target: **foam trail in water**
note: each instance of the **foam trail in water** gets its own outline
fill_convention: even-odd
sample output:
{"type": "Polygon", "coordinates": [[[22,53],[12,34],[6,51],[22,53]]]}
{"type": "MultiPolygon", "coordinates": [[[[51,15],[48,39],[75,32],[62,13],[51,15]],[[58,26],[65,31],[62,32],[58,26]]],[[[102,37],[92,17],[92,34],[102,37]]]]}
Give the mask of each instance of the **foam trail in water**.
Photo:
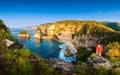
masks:
{"type": "Polygon", "coordinates": [[[67,62],[71,62],[76,61],[76,58],[74,50],[72,50],[70,46],[68,46],[70,45],[66,43],[64,44],[58,47],[60,47],[61,48],[58,58],[67,62]],[[64,56],[64,54],[67,47],[73,55],[74,56],[70,56],[68,57],[64,56]]]}

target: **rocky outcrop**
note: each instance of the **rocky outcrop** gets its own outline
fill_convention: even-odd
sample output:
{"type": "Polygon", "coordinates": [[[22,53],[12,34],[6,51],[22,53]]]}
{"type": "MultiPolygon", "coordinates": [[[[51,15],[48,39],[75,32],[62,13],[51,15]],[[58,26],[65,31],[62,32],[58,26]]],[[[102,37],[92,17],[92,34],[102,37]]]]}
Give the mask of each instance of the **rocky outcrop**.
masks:
{"type": "Polygon", "coordinates": [[[67,62],[75,62],[76,61],[76,57],[75,53],[77,53],[76,47],[75,49],[74,46],[68,41],[61,41],[63,40],[59,41],[64,43],[58,47],[62,48],[61,49],[59,53],[58,58],[61,60],[63,60],[67,62]],[[67,51],[66,52],[66,50],[67,50],[67,51]]]}
{"type": "Polygon", "coordinates": [[[36,30],[38,26],[28,26],[23,29],[31,29],[29,30],[34,29],[36,30]]]}
{"type": "Polygon", "coordinates": [[[37,28],[36,32],[34,34],[34,38],[36,38],[41,39],[41,38],[43,34],[41,30],[41,28],[37,28]]]}
{"type": "Polygon", "coordinates": [[[67,48],[65,51],[64,56],[68,57],[69,56],[73,56],[73,54],[71,54],[70,50],[67,48]]]}
{"type": "Polygon", "coordinates": [[[108,69],[111,69],[112,67],[112,63],[108,60],[102,57],[98,56],[97,56],[93,58],[88,57],[90,58],[87,58],[87,60],[88,64],[89,64],[95,68],[97,69],[101,67],[108,69]]]}
{"type": "Polygon", "coordinates": [[[74,46],[70,41],[63,40],[59,40],[59,42],[64,43],[62,46],[59,47],[65,49],[63,50],[70,49],[68,50],[72,53],[77,53],[77,50],[74,46]]]}
{"type": "Polygon", "coordinates": [[[41,37],[42,39],[51,40],[55,38],[52,36],[43,36],[41,37]]]}
{"type": "Polygon", "coordinates": [[[53,24],[54,25],[49,25],[51,26],[47,29],[47,33],[50,37],[50,35],[54,35],[55,25],[53,24]]]}
{"type": "Polygon", "coordinates": [[[21,38],[29,38],[30,36],[30,34],[29,33],[25,31],[22,31],[18,33],[18,37],[21,38]]]}
{"type": "Polygon", "coordinates": [[[86,35],[82,34],[77,36],[74,36],[74,38],[72,38],[72,34],[60,34],[62,35],[57,35],[57,37],[61,40],[66,40],[71,42],[74,46],[75,48],[76,46],[76,48],[80,46],[85,47],[89,50],[91,50],[90,47],[95,46],[96,46],[98,38],[100,40],[104,39],[102,38],[104,37],[98,37],[94,35],[93,36],[91,35],[86,35]]]}
{"type": "Polygon", "coordinates": [[[48,58],[50,59],[46,59],[46,60],[48,64],[56,69],[60,70],[61,72],[66,74],[67,75],[72,75],[74,72],[74,65],[71,63],[65,62],[61,60],[54,58],[48,58]]]}
{"type": "Polygon", "coordinates": [[[39,26],[43,32],[45,32],[47,35],[52,36],[56,36],[59,38],[57,39],[69,41],[76,47],[80,46],[87,47],[87,49],[92,50],[89,48],[96,45],[96,41],[99,39],[100,40],[102,40],[108,36],[105,35],[111,33],[115,32],[115,31],[109,28],[98,22],[94,21],[79,21],[71,20],[69,21],[61,21],[53,23],[43,24],[39,26]]]}
{"type": "Polygon", "coordinates": [[[14,44],[14,42],[7,39],[6,40],[6,46],[9,47],[14,44]]]}

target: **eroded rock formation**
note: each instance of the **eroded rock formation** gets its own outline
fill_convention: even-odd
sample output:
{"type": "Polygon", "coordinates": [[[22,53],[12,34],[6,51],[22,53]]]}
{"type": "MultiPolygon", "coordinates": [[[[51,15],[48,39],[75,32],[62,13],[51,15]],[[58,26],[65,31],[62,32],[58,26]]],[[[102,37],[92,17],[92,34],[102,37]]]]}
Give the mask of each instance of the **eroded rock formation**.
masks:
{"type": "Polygon", "coordinates": [[[18,37],[21,38],[29,38],[30,36],[30,34],[29,33],[25,31],[22,31],[18,33],[18,37]]]}
{"type": "Polygon", "coordinates": [[[37,28],[36,32],[34,34],[34,38],[36,38],[41,39],[41,38],[43,34],[41,30],[41,28],[37,28]]]}
{"type": "Polygon", "coordinates": [[[95,68],[97,69],[101,67],[108,69],[111,69],[113,65],[112,65],[111,61],[108,60],[102,57],[97,56],[93,58],[88,57],[90,58],[87,58],[87,60],[88,64],[89,64],[95,68]]]}
{"type": "Polygon", "coordinates": [[[64,75],[72,75],[74,72],[74,65],[71,63],[65,62],[61,60],[54,58],[49,58],[48,60],[47,58],[47,63],[51,66],[59,70],[64,73],[66,74],[64,75]]]}
{"type": "Polygon", "coordinates": [[[98,39],[101,40],[102,40],[107,37],[108,34],[110,33],[114,33],[115,31],[109,28],[98,22],[94,21],[76,21],[72,20],[70,21],[61,21],[53,23],[49,23],[40,25],[39,28],[41,28],[41,32],[42,31],[49,36],[57,37],[60,40],[64,40],[69,41],[76,47],[80,46],[87,47],[89,49],[91,48],[89,47],[95,46],[98,39]]]}

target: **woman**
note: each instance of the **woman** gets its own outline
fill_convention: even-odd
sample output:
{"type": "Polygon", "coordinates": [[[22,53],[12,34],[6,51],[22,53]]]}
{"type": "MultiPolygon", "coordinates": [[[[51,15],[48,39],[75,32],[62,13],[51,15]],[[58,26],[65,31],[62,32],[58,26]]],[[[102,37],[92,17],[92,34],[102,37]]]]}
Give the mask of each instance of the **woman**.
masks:
{"type": "Polygon", "coordinates": [[[101,44],[100,45],[100,41],[98,41],[96,48],[96,55],[101,56],[101,53],[103,48],[101,44]]]}

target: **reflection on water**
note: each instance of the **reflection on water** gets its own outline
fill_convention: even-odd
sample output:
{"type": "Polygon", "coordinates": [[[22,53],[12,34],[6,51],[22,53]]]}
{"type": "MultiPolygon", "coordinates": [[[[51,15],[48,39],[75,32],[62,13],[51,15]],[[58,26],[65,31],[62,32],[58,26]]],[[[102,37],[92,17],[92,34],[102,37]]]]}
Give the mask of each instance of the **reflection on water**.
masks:
{"type": "Polygon", "coordinates": [[[29,41],[29,37],[18,37],[19,39],[27,41],[28,39],[29,41]]]}
{"type": "Polygon", "coordinates": [[[36,38],[34,38],[34,42],[39,43],[40,43],[40,39],[36,38]]]}
{"type": "Polygon", "coordinates": [[[35,47],[40,48],[40,39],[36,38],[34,38],[35,46],[35,47]]]}

